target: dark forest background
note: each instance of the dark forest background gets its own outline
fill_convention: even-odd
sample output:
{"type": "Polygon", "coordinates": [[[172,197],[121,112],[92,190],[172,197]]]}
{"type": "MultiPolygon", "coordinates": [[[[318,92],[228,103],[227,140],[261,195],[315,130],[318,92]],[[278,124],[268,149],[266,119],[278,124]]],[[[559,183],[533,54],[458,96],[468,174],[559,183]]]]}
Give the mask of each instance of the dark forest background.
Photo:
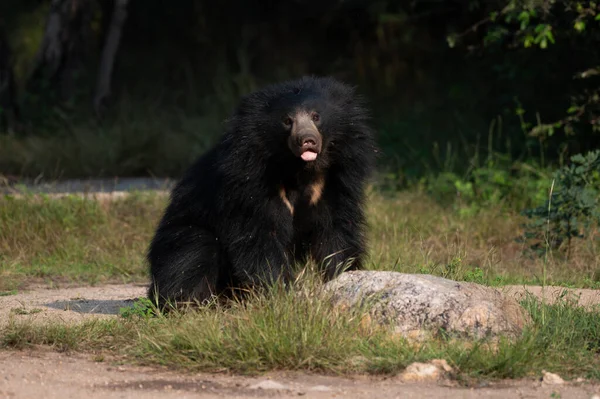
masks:
{"type": "Polygon", "coordinates": [[[472,181],[476,170],[494,167],[485,179],[508,179],[516,173],[539,175],[567,163],[570,156],[598,148],[598,73],[600,41],[600,6],[594,1],[563,1],[451,0],[445,1],[289,0],[285,1],[197,0],[1,0],[0,9],[0,174],[6,178],[25,177],[55,178],[113,176],[177,176],[220,135],[223,122],[242,95],[265,84],[306,74],[333,75],[355,85],[369,100],[383,153],[380,166],[385,183],[397,187],[433,179],[456,189],[457,180],[472,181]]]}

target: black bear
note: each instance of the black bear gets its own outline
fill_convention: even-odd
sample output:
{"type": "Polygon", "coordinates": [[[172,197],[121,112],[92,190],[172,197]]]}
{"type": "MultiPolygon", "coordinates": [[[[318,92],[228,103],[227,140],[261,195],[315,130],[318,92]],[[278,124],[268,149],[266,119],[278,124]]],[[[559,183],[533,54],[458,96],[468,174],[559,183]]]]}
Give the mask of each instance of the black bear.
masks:
{"type": "Polygon", "coordinates": [[[285,282],[293,278],[293,265],[311,258],[320,266],[326,282],[342,271],[361,268],[365,251],[365,224],[364,207],[365,187],[374,167],[377,152],[372,130],[368,125],[368,115],[361,98],[355,94],[354,88],[329,77],[304,77],[299,79],[272,85],[244,97],[227,124],[225,132],[218,144],[197,160],[188,170],[172,191],[169,204],[160,222],[148,252],[151,276],[150,299],[160,304],[170,301],[203,301],[214,295],[224,294],[241,287],[248,287],[280,279],[285,282]]]}

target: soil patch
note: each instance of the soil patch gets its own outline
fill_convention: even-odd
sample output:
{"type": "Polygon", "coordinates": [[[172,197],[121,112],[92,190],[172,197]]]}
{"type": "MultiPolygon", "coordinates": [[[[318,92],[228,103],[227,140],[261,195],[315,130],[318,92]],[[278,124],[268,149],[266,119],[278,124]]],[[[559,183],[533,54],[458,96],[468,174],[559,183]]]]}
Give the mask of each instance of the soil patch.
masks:
{"type": "Polygon", "coordinates": [[[426,398],[471,398],[476,399],[491,398],[543,398],[558,397],[580,399],[589,399],[600,393],[600,386],[583,382],[573,382],[560,385],[551,385],[535,380],[502,381],[497,383],[483,384],[479,387],[465,388],[448,381],[441,381],[437,383],[405,383],[396,378],[387,378],[367,376],[336,377],[301,373],[270,373],[253,377],[224,374],[192,373],[178,373],[166,369],[113,364],[109,361],[96,362],[89,355],[57,353],[41,349],[30,351],[0,351],[0,398],[33,398],[42,397],[50,399],[78,398],[224,398],[296,398],[300,397],[317,398],[426,398]]]}

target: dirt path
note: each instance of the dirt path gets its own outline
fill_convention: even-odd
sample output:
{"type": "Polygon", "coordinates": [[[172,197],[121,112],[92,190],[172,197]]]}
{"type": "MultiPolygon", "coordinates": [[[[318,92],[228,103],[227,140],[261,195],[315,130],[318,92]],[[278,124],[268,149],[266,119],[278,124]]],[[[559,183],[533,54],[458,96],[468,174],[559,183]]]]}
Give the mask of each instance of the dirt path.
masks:
{"type": "Polygon", "coordinates": [[[37,322],[44,322],[50,320],[68,323],[79,322],[89,318],[109,318],[118,316],[122,307],[130,307],[135,299],[146,295],[146,285],[125,284],[123,285],[115,285],[89,286],[55,289],[48,289],[40,288],[0,297],[0,328],[6,325],[11,318],[31,320],[37,322]]]}
{"type": "MultiPolygon", "coordinates": [[[[600,399],[600,386],[583,383],[570,383],[563,385],[550,385],[533,380],[507,381],[475,389],[460,388],[447,381],[432,383],[405,383],[396,378],[387,379],[362,376],[346,378],[295,373],[272,373],[258,377],[247,377],[227,375],[178,373],[164,369],[113,364],[109,361],[95,362],[90,355],[58,353],[41,348],[28,351],[0,351],[0,398],[177,398],[181,398],[254,397],[289,398],[303,396],[314,398],[411,398],[424,397],[449,398],[551,398],[549,397],[600,399]]],[[[134,299],[145,295],[146,286],[129,284],[57,289],[36,289],[11,295],[0,297],[0,330],[12,318],[38,321],[57,320],[66,323],[78,322],[88,318],[104,318],[117,317],[120,308],[131,306],[134,299]]],[[[586,306],[600,304],[600,292],[592,290],[569,290],[570,293],[580,295],[580,304],[586,306]]],[[[508,295],[521,296],[527,290],[540,297],[541,287],[504,287],[508,295]]],[[[563,289],[552,287],[544,291],[550,303],[563,289]]]]}
{"type": "Polygon", "coordinates": [[[365,376],[339,377],[312,375],[301,373],[271,373],[257,377],[249,377],[220,374],[194,373],[178,373],[157,368],[115,365],[108,362],[94,362],[88,356],[80,354],[68,355],[41,350],[35,350],[30,352],[0,351],[0,398],[116,398],[244,398],[266,397],[273,398],[295,398],[304,396],[310,398],[353,398],[357,399],[386,398],[546,398],[556,397],[583,399],[600,398],[600,386],[577,382],[560,385],[552,385],[530,380],[507,381],[478,388],[463,388],[448,382],[426,383],[405,383],[395,378],[369,377],[365,376]]]}
{"type": "Polygon", "coordinates": [[[125,193],[129,191],[136,190],[142,191],[153,190],[163,191],[172,188],[175,182],[173,179],[157,178],[121,177],[97,179],[93,178],[83,179],[74,179],[58,181],[37,181],[29,179],[13,180],[0,176],[0,194],[16,194],[25,192],[36,193],[58,194],[73,193],[125,193]]]}

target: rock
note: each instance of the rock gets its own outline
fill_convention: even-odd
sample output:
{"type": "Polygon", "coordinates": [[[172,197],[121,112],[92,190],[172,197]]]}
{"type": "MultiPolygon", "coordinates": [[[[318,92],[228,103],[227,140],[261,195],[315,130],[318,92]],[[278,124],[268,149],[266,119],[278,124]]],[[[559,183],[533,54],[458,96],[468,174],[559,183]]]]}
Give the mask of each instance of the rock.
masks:
{"type": "Polygon", "coordinates": [[[289,388],[288,387],[282,384],[275,381],[269,380],[264,380],[250,386],[249,388],[252,389],[274,390],[286,390],[289,388]]]}
{"type": "Polygon", "coordinates": [[[448,373],[453,371],[452,367],[450,367],[445,359],[433,359],[430,363],[434,365],[445,372],[448,373]]]}
{"type": "Polygon", "coordinates": [[[444,359],[436,359],[428,363],[421,363],[417,362],[410,364],[400,376],[401,379],[406,382],[412,382],[435,381],[452,371],[452,369],[444,359]]]}
{"type": "Polygon", "coordinates": [[[441,328],[447,333],[473,338],[505,336],[517,336],[531,319],[517,301],[504,295],[498,290],[472,283],[458,282],[430,275],[408,274],[386,271],[347,271],[325,285],[326,291],[332,294],[332,298],[337,305],[347,307],[367,306],[370,316],[379,323],[392,323],[396,332],[409,339],[421,341],[441,328]]]}
{"type": "Polygon", "coordinates": [[[309,391],[326,392],[332,391],[332,389],[331,388],[324,385],[316,385],[308,389],[309,391]]]}
{"type": "Polygon", "coordinates": [[[564,384],[564,380],[558,375],[550,372],[544,371],[542,371],[543,376],[542,381],[544,384],[553,385],[560,385],[564,384]]]}

